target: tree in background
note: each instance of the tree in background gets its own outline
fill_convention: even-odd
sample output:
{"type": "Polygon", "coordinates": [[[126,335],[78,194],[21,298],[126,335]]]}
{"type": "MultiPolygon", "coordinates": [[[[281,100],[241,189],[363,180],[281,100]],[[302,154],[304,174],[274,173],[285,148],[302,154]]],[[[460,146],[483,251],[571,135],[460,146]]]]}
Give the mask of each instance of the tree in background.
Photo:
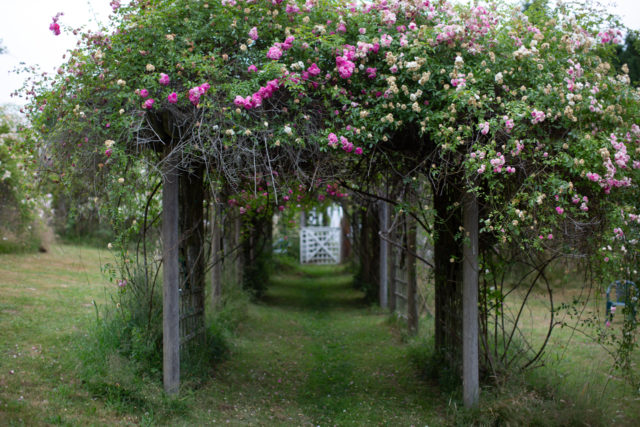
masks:
{"type": "Polygon", "coordinates": [[[623,67],[626,63],[628,70],[628,74],[633,85],[637,86],[640,82],[640,33],[636,30],[629,30],[627,34],[623,45],[617,46],[616,51],[618,67],[623,67]]]}

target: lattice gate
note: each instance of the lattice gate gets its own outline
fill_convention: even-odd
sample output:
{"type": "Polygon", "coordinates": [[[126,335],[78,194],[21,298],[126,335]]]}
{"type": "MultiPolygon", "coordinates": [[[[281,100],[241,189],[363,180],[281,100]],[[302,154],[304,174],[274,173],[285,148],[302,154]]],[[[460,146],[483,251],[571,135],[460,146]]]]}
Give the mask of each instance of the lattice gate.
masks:
{"type": "Polygon", "coordinates": [[[302,227],[300,234],[300,262],[304,264],[336,264],[340,263],[341,238],[341,229],[338,227],[315,227],[302,227]]]}

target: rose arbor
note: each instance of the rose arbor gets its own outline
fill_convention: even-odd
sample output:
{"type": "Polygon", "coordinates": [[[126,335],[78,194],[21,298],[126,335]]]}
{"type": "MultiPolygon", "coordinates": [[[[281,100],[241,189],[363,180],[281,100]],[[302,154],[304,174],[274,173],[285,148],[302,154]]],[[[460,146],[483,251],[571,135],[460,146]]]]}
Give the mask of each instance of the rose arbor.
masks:
{"type": "Polygon", "coordinates": [[[248,183],[252,202],[231,205],[230,210],[248,215],[266,205],[292,210],[297,203],[286,194],[289,181],[296,178],[305,189],[337,179],[356,191],[365,183],[403,183],[408,198],[385,198],[415,218],[433,239],[436,300],[436,345],[454,370],[463,370],[465,404],[472,405],[478,401],[478,282],[480,249],[513,246],[523,254],[536,253],[583,257],[606,271],[610,264],[598,262],[624,259],[630,250],[601,253],[601,241],[610,238],[615,227],[624,235],[640,217],[633,201],[637,194],[639,128],[633,120],[638,116],[638,93],[625,74],[617,74],[607,61],[620,34],[596,14],[577,14],[565,5],[552,10],[535,4],[524,14],[516,7],[497,2],[479,6],[455,6],[445,1],[380,1],[355,4],[289,1],[136,1],[121,7],[115,1],[111,25],[102,33],[86,33],[49,86],[32,89],[31,120],[57,165],[72,174],[99,162],[113,172],[135,165],[163,173],[163,223],[165,307],[165,387],[170,393],[178,389],[175,303],[180,279],[178,253],[187,249],[197,266],[203,259],[202,238],[188,238],[201,227],[205,183],[220,197],[234,199],[248,183]],[[177,226],[181,212],[192,212],[180,230],[177,226]],[[101,144],[105,140],[116,140],[107,156],[101,144]]]}

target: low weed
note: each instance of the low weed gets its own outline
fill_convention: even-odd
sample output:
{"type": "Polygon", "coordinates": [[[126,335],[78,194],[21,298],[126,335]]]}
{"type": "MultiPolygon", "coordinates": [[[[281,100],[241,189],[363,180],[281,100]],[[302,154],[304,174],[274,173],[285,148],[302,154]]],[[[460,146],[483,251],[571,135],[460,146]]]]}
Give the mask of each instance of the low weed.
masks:
{"type": "Polygon", "coordinates": [[[477,407],[469,409],[462,407],[460,401],[452,399],[449,403],[448,414],[453,425],[461,426],[476,425],[490,425],[565,426],[589,425],[593,426],[604,425],[604,408],[594,400],[594,393],[581,393],[577,390],[565,390],[557,381],[550,369],[540,368],[527,373],[511,376],[499,387],[488,386],[483,388],[481,394],[481,402],[477,407]]]}

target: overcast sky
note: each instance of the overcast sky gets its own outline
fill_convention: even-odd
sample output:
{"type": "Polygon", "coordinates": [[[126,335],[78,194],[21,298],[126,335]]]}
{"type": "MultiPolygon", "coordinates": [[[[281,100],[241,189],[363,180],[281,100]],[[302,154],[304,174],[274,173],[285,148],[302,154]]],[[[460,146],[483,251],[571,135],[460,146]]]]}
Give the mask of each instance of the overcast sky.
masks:
{"type": "MultiPolygon", "coordinates": [[[[98,26],[95,22],[106,22],[111,9],[108,0],[10,0],[2,2],[0,18],[0,38],[8,52],[0,56],[0,105],[7,103],[23,104],[24,100],[10,97],[10,93],[22,86],[23,77],[12,72],[22,62],[30,66],[36,65],[43,71],[51,72],[63,61],[62,55],[75,44],[76,38],[64,32],[59,36],[55,37],[48,28],[52,18],[57,12],[64,12],[59,22],[65,26],[77,27],[84,25],[95,30],[98,26]]],[[[636,29],[640,28],[640,0],[617,0],[617,12],[628,27],[636,29]]]]}

